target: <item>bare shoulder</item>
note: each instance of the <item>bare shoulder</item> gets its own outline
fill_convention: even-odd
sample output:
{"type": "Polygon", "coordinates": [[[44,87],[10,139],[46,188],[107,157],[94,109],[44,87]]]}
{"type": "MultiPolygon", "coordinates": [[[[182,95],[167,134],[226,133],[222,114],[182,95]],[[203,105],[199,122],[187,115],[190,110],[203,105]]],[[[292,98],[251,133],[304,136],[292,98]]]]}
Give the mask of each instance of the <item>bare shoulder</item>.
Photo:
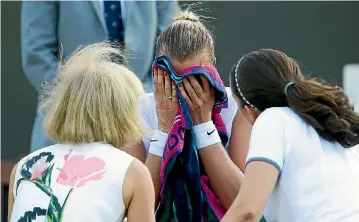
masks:
{"type": "Polygon", "coordinates": [[[146,192],[146,189],[151,189],[153,193],[154,191],[151,176],[147,168],[140,160],[136,159],[134,159],[130,165],[127,171],[124,179],[123,188],[123,195],[124,201],[126,208],[128,207],[133,197],[136,192],[146,192]]]}
{"type": "Polygon", "coordinates": [[[144,178],[148,176],[150,176],[149,172],[147,168],[142,162],[137,159],[134,159],[128,169],[125,179],[130,179],[128,180],[135,179],[137,182],[139,178],[144,178]]]}
{"type": "Polygon", "coordinates": [[[11,176],[16,174],[16,171],[18,166],[20,162],[20,161],[17,163],[16,163],[11,172],[11,176]]]}
{"type": "Polygon", "coordinates": [[[10,184],[14,182],[17,170],[19,163],[19,161],[13,168],[11,172],[10,179],[10,184]]]}
{"type": "Polygon", "coordinates": [[[134,160],[128,170],[124,183],[124,198],[125,206],[127,211],[127,215],[128,221],[143,221],[143,218],[146,218],[146,221],[155,221],[154,213],[155,205],[155,199],[154,188],[152,180],[149,172],[143,163],[138,160],[134,160]],[[138,213],[141,212],[141,214],[138,213]]]}

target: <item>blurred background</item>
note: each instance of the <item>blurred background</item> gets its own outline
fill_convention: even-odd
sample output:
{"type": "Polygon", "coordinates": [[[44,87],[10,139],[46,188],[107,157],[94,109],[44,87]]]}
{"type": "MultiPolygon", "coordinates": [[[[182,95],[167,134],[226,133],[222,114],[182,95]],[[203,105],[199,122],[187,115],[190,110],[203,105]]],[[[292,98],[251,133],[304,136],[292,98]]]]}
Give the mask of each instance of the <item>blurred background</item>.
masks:
{"type": "MultiPolygon", "coordinates": [[[[359,94],[359,73],[358,69],[359,59],[359,2],[230,2],[209,1],[202,3],[202,7],[207,9],[199,14],[212,17],[206,21],[215,34],[217,64],[224,81],[228,86],[228,75],[232,65],[245,53],[260,48],[273,48],[282,50],[298,60],[307,74],[321,77],[342,87],[343,81],[348,85],[353,101],[355,96],[359,94]],[[349,76],[345,81],[343,76],[349,76]]],[[[32,126],[36,111],[36,92],[23,73],[21,66],[20,43],[20,12],[21,2],[1,2],[1,72],[2,76],[1,87],[1,142],[2,192],[2,220],[5,221],[7,208],[6,201],[6,186],[11,168],[18,159],[29,152],[29,148],[32,126]]],[[[181,1],[179,5],[188,5],[189,2],[181,1]]]]}

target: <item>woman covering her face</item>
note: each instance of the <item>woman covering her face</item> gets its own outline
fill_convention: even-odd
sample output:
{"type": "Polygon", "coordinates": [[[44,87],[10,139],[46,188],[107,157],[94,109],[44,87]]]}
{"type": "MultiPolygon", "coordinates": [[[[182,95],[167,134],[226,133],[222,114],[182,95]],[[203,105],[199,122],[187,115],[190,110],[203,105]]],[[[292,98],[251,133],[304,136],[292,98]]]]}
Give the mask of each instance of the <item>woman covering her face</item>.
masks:
{"type": "MultiPolygon", "coordinates": [[[[160,181],[160,173],[163,154],[168,136],[180,106],[178,94],[182,96],[189,110],[194,127],[199,130],[200,135],[219,137],[217,131],[211,133],[211,129],[205,127],[198,129],[203,125],[212,123],[212,114],[215,98],[212,88],[204,76],[195,77],[191,76],[183,80],[182,84],[176,86],[172,80],[169,73],[160,68],[154,68],[154,93],[147,94],[140,105],[142,118],[148,127],[153,130],[153,134],[143,138],[141,144],[129,147],[126,151],[144,161],[150,172],[155,188],[156,202],[159,198],[161,186],[160,181]]],[[[250,124],[237,113],[237,105],[229,88],[226,88],[228,99],[228,108],[223,108],[220,113],[230,140],[225,146],[218,142],[208,144],[198,150],[199,157],[209,178],[210,184],[224,209],[228,209],[232,203],[239,189],[243,175],[239,167],[244,166],[244,160],[248,144],[248,134],[250,130],[250,124]],[[230,137],[235,133],[244,135],[242,140],[230,137]],[[237,124],[236,129],[232,128],[233,121],[237,124]]],[[[156,56],[167,56],[175,72],[180,73],[192,66],[215,66],[214,43],[212,35],[197,15],[188,11],[183,11],[174,20],[159,36],[156,45],[156,56]]],[[[211,141],[205,139],[201,141],[211,141]]]]}
{"type": "Polygon", "coordinates": [[[119,65],[118,60],[122,58],[121,52],[110,45],[103,43],[97,43],[78,50],[59,68],[57,84],[53,87],[45,105],[46,110],[45,129],[49,137],[58,144],[37,150],[19,161],[12,171],[9,189],[9,221],[42,221],[87,222],[92,221],[101,222],[122,221],[127,213],[128,221],[155,221],[154,214],[154,196],[153,187],[150,175],[146,167],[139,161],[121,150],[130,142],[143,138],[143,128],[140,120],[138,107],[136,102],[144,93],[140,80],[123,65],[119,65]]]}
{"type": "Polygon", "coordinates": [[[234,67],[231,74],[231,88],[240,108],[248,120],[253,126],[251,134],[249,151],[247,156],[244,180],[235,201],[223,219],[224,222],[235,221],[258,221],[263,212],[267,221],[286,222],[292,221],[305,222],[330,221],[350,222],[359,221],[359,116],[341,88],[331,86],[321,81],[305,77],[296,61],[280,51],[269,49],[263,49],[246,54],[234,67]]]}

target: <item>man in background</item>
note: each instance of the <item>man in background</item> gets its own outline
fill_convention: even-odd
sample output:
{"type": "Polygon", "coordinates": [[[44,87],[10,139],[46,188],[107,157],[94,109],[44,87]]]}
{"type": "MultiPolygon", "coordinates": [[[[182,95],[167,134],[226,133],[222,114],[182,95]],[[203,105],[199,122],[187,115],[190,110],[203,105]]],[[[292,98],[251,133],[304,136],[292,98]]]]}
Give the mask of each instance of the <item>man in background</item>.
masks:
{"type": "MultiPolygon", "coordinates": [[[[152,84],[151,65],[154,58],[154,45],[158,34],[172,21],[172,17],[178,12],[178,1],[23,1],[21,12],[21,41],[22,67],[31,84],[37,91],[43,82],[54,81],[57,69],[60,52],[65,59],[80,46],[107,40],[123,44],[127,54],[127,59],[130,67],[143,83],[147,92],[152,91],[152,84]]],[[[43,132],[43,118],[38,109],[33,128],[30,147],[31,152],[54,143],[43,132]]],[[[37,102],[40,103],[40,95],[37,102]]]]}

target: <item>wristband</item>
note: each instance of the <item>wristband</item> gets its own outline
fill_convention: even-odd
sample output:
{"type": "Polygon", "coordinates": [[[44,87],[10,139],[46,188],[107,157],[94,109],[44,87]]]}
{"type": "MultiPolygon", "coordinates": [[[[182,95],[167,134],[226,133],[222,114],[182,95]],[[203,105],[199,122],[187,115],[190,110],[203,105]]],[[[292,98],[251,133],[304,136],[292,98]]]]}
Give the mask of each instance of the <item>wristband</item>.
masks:
{"type": "Polygon", "coordinates": [[[155,129],[153,134],[152,137],[149,148],[149,153],[161,157],[163,157],[163,153],[166,143],[168,135],[168,134],[165,133],[157,129],[155,129]]]}
{"type": "Polygon", "coordinates": [[[194,134],[195,142],[197,146],[197,149],[201,149],[212,145],[217,143],[221,143],[221,140],[216,128],[212,121],[208,121],[208,122],[203,123],[192,127],[193,132],[194,134]]]}

